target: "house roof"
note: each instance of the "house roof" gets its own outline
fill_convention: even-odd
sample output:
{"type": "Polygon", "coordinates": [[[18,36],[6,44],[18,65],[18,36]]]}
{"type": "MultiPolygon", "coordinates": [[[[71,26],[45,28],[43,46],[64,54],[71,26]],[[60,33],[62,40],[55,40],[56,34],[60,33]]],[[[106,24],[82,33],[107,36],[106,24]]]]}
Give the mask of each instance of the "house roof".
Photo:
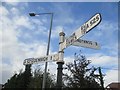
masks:
{"type": "Polygon", "coordinates": [[[112,88],[120,88],[120,82],[112,82],[114,83],[110,83],[107,87],[112,88]]]}

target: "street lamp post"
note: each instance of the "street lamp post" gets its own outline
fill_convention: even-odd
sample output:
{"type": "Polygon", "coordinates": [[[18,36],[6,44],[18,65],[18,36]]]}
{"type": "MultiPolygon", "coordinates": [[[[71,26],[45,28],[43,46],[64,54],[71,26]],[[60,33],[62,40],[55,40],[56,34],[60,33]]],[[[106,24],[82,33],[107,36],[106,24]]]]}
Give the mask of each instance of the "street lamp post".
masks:
{"type": "MultiPolygon", "coordinates": [[[[49,53],[50,42],[51,34],[52,27],[53,17],[53,13],[41,13],[37,14],[33,13],[29,13],[30,16],[42,15],[47,14],[51,14],[51,16],[50,29],[48,39],[47,52],[46,54],[48,57],[49,53]]],[[[42,90],[44,90],[45,89],[46,79],[47,66],[47,64],[49,63],[45,62],[45,68],[44,73],[42,86],[42,90]]]]}

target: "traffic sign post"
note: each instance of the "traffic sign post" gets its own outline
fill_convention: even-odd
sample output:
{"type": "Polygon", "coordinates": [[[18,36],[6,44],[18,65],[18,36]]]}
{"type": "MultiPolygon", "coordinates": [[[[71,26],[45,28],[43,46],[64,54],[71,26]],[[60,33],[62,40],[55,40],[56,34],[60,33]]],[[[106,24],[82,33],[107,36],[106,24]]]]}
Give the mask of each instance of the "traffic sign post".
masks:
{"type": "Polygon", "coordinates": [[[74,32],[70,37],[66,38],[65,39],[65,34],[64,32],[60,32],[59,35],[60,39],[59,44],[59,52],[57,54],[44,56],[45,57],[35,58],[29,58],[24,60],[23,64],[25,65],[32,64],[36,63],[41,62],[57,61],[58,66],[57,71],[57,89],[61,90],[62,88],[62,74],[64,73],[62,73],[64,61],[64,49],[67,48],[67,47],[72,45],[73,46],[78,46],[90,48],[95,49],[100,49],[100,47],[98,43],[96,42],[86,40],[78,39],[83,36],[87,33],[93,28],[98,25],[101,21],[101,16],[99,13],[95,15],[89,20],[74,32]]]}
{"type": "Polygon", "coordinates": [[[99,49],[99,44],[98,46],[97,42],[95,42],[84,40],[82,40],[78,39],[90,31],[91,29],[99,24],[101,20],[101,15],[99,14],[94,15],[89,21],[88,21],[75,31],[70,37],[65,39],[64,35],[65,36],[64,32],[62,32],[58,35],[60,35],[59,50],[59,61],[57,62],[58,66],[57,71],[58,69],[57,78],[57,88],[59,88],[61,90],[62,88],[62,73],[63,67],[62,67],[64,63],[63,59],[64,49],[71,45],[78,46],[88,47],[90,48],[99,49]]]}

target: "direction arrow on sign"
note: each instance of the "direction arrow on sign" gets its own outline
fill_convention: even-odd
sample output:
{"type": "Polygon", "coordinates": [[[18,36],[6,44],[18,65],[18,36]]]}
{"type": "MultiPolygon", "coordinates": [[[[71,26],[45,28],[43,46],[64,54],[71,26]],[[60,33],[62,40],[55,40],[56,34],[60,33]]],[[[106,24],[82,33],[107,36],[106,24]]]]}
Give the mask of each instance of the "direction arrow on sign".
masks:
{"type": "Polygon", "coordinates": [[[23,65],[26,65],[35,63],[47,61],[47,62],[52,61],[57,61],[59,59],[59,55],[57,54],[53,54],[55,55],[51,55],[38,58],[29,58],[24,60],[23,65]]]}
{"type": "Polygon", "coordinates": [[[98,25],[101,21],[101,15],[99,13],[95,15],[89,20],[80,27],[68,38],[67,37],[63,43],[63,47],[61,48],[65,49],[67,46],[71,45],[78,39],[87,33],[93,28],[98,25]]]}
{"type": "Polygon", "coordinates": [[[72,45],[77,46],[79,46],[89,48],[96,49],[100,49],[100,45],[96,42],[90,41],[79,39],[72,44],[72,45]]]}

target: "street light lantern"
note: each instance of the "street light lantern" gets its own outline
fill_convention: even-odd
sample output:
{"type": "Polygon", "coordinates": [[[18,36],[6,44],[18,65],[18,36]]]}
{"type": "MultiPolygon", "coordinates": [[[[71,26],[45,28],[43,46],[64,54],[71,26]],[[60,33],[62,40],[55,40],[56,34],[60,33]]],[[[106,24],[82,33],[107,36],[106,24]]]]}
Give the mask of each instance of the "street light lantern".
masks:
{"type": "Polygon", "coordinates": [[[37,14],[33,13],[29,13],[30,16],[35,16],[37,14]]]}

